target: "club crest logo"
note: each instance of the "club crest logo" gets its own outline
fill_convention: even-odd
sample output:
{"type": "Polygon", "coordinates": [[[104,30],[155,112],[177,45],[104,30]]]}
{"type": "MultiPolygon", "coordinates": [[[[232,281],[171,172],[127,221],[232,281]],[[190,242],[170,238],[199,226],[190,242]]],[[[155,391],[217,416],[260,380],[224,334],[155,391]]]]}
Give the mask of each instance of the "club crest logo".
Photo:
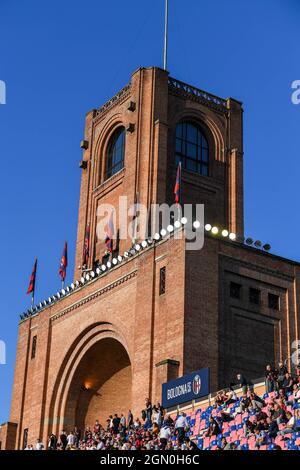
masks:
{"type": "Polygon", "coordinates": [[[196,396],[197,395],[200,393],[201,387],[201,379],[199,375],[196,375],[193,380],[192,389],[193,387],[193,392],[196,396]]]}

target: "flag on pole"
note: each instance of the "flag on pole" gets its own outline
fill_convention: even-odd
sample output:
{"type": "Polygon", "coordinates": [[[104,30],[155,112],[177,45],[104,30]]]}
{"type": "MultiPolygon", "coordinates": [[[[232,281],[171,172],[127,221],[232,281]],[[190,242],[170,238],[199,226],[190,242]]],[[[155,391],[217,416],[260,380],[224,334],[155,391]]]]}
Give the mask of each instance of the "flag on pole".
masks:
{"type": "Polygon", "coordinates": [[[105,239],[105,244],[108,252],[111,253],[112,253],[113,249],[113,241],[114,229],[113,216],[113,212],[112,210],[107,226],[106,224],[105,239]]]}
{"type": "Polygon", "coordinates": [[[36,259],[33,268],[32,273],[30,279],[29,285],[27,290],[27,294],[32,294],[33,297],[34,295],[36,279],[37,263],[37,257],[36,259]]]}
{"type": "Polygon", "coordinates": [[[139,193],[136,193],[135,197],[134,208],[134,212],[132,220],[133,228],[132,233],[133,243],[136,241],[137,237],[138,220],[138,216],[137,213],[139,209],[139,193]]]}
{"type": "Polygon", "coordinates": [[[64,248],[60,264],[59,272],[62,282],[65,281],[66,275],[66,271],[68,264],[67,245],[67,241],[65,241],[64,246],[64,248]]]}
{"type": "Polygon", "coordinates": [[[83,266],[88,264],[90,247],[90,226],[89,223],[86,227],[86,229],[84,241],[83,253],[83,257],[82,264],[83,266]]]}
{"type": "Polygon", "coordinates": [[[179,162],[177,170],[176,180],[174,189],[175,201],[176,204],[179,205],[181,201],[181,162],[179,162]]]}

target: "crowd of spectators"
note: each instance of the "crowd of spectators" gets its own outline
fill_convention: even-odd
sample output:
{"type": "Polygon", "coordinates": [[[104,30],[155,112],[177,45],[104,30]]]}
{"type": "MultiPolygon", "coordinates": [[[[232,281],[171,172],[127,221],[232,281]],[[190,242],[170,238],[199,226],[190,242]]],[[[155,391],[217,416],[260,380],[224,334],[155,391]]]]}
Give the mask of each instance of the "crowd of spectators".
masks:
{"type": "MultiPolygon", "coordinates": [[[[130,409],[126,415],[111,414],[103,425],[97,419],[92,427],[87,427],[83,432],[76,427],[70,432],[62,431],[58,437],[52,434],[48,437],[47,450],[183,450],[207,448],[205,443],[209,442],[209,448],[216,450],[241,450],[245,449],[241,443],[244,439],[254,441],[254,448],[259,449],[266,446],[273,446],[277,450],[281,449],[283,444],[279,445],[278,438],[283,443],[293,435],[295,439],[300,436],[300,374],[293,376],[289,373],[285,365],[280,363],[277,371],[267,364],[265,376],[266,392],[262,397],[257,395],[247,381],[241,374],[237,375],[235,385],[242,389],[242,393],[238,398],[232,383],[229,390],[220,390],[214,398],[214,403],[205,410],[197,410],[201,415],[201,426],[195,426],[195,422],[182,411],[174,415],[165,412],[160,403],[154,404],[147,398],[140,417],[134,417],[130,409]],[[236,429],[235,422],[240,422],[239,427],[238,438],[233,442],[229,439],[230,433],[224,431],[231,428],[236,429]]],[[[25,450],[43,450],[44,446],[39,438],[35,446],[27,445],[25,450]]]]}

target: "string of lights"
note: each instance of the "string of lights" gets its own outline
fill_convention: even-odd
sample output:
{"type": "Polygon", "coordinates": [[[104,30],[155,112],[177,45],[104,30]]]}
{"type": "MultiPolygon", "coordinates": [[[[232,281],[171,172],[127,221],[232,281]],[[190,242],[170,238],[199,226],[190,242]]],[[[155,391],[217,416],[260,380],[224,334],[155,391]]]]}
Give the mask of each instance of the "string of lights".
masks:
{"type": "MultiPolygon", "coordinates": [[[[79,280],[74,281],[68,286],[62,289],[55,294],[35,305],[19,316],[21,321],[23,321],[37,314],[41,311],[65,297],[72,294],[76,290],[91,282],[113,268],[120,264],[137,255],[144,250],[165,239],[173,235],[177,231],[187,225],[188,221],[186,217],[182,217],[180,220],[176,220],[173,225],[168,225],[166,229],[164,228],[157,232],[151,237],[133,245],[129,250],[120,255],[116,256],[112,260],[100,265],[94,270],[84,273],[79,280]]],[[[235,233],[231,232],[224,228],[220,228],[207,223],[204,227],[205,232],[209,235],[213,237],[230,240],[232,242],[236,242],[248,245],[264,251],[269,251],[272,247],[268,244],[263,244],[258,240],[255,241],[251,238],[238,237],[235,233]]],[[[193,229],[198,230],[201,226],[200,221],[196,220],[192,224],[193,229]]]]}

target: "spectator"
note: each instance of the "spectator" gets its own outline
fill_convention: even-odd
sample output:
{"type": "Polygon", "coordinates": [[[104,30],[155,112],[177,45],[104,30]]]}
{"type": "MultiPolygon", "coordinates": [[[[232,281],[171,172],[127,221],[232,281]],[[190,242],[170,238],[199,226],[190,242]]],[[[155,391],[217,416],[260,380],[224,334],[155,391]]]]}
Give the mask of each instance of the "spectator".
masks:
{"type": "Polygon", "coordinates": [[[209,426],[207,431],[205,435],[207,437],[217,436],[217,435],[221,433],[220,427],[216,420],[211,416],[209,420],[209,426]]]}
{"type": "Polygon", "coordinates": [[[152,406],[151,402],[149,398],[148,397],[145,401],[146,407],[146,420],[151,421],[152,415],[152,406]]]}
{"type": "Polygon", "coordinates": [[[95,422],[94,429],[94,433],[98,433],[100,431],[100,427],[101,427],[99,422],[97,419],[95,422]]]}
{"type": "Polygon", "coordinates": [[[266,422],[268,426],[268,433],[271,438],[275,439],[279,431],[278,425],[276,420],[271,418],[272,417],[267,417],[266,420],[266,422]]]}
{"type": "Polygon", "coordinates": [[[126,419],[124,415],[122,414],[121,413],[120,421],[120,425],[122,433],[124,434],[127,428],[126,423],[126,419]]]}
{"type": "Polygon", "coordinates": [[[255,440],[255,447],[260,448],[261,445],[263,445],[267,444],[266,440],[266,436],[265,432],[261,431],[257,428],[256,428],[254,432],[255,440]]]}
{"type": "Polygon", "coordinates": [[[181,412],[177,418],[175,424],[175,433],[177,436],[179,442],[182,443],[185,435],[185,429],[188,428],[188,423],[186,418],[185,413],[181,412]]]}
{"type": "Polygon", "coordinates": [[[57,438],[53,433],[49,436],[48,443],[48,449],[51,450],[56,450],[57,446],[57,438]]]}
{"type": "Polygon", "coordinates": [[[283,389],[285,394],[286,394],[291,391],[292,391],[294,383],[290,373],[287,372],[284,377],[283,381],[282,382],[282,389],[283,389]]]}
{"type": "Polygon", "coordinates": [[[276,420],[276,421],[278,425],[284,423],[286,420],[286,416],[284,410],[280,407],[278,403],[275,403],[272,410],[271,411],[271,415],[274,420],[276,420]]]}
{"type": "Polygon", "coordinates": [[[128,412],[127,423],[128,429],[132,429],[131,428],[133,425],[133,415],[130,409],[128,412]]]}
{"type": "Polygon", "coordinates": [[[71,447],[75,446],[76,439],[74,433],[71,431],[67,437],[67,447],[71,447]]]}
{"type": "Polygon", "coordinates": [[[236,377],[237,377],[237,385],[238,387],[243,389],[243,393],[246,393],[247,391],[248,383],[246,379],[242,374],[238,373],[236,377]]]}
{"type": "Polygon", "coordinates": [[[283,436],[286,434],[294,432],[295,424],[295,419],[293,415],[289,412],[286,413],[287,418],[287,422],[284,429],[280,431],[279,431],[278,435],[282,435],[283,436]]]}
{"type": "Polygon", "coordinates": [[[286,373],[288,373],[287,367],[286,366],[283,362],[279,362],[278,367],[278,377],[277,375],[278,385],[279,389],[282,388],[282,384],[284,380],[286,373]]]}
{"type": "Polygon", "coordinates": [[[272,369],[271,365],[267,365],[266,367],[265,376],[266,389],[267,393],[269,393],[275,391],[276,389],[277,382],[276,381],[276,371],[272,369]]]}
{"type": "Polygon", "coordinates": [[[250,392],[249,394],[251,402],[252,409],[258,411],[262,409],[265,404],[265,402],[257,395],[253,392],[250,392]]]}
{"type": "Polygon", "coordinates": [[[60,441],[62,448],[62,450],[65,450],[67,446],[67,436],[65,431],[63,430],[61,433],[60,437],[60,441]]]}
{"type": "Polygon", "coordinates": [[[44,448],[44,446],[40,438],[38,438],[36,444],[36,450],[43,450],[44,448]]]}
{"type": "Polygon", "coordinates": [[[117,414],[115,414],[112,422],[113,426],[113,432],[115,435],[118,434],[119,430],[120,423],[120,419],[117,414]]]}
{"type": "Polygon", "coordinates": [[[167,426],[163,426],[160,431],[160,434],[159,434],[161,449],[164,450],[165,450],[166,447],[169,439],[171,436],[171,431],[169,427],[167,426]]]}
{"type": "Polygon", "coordinates": [[[244,393],[240,401],[240,408],[242,412],[244,412],[250,407],[251,403],[251,401],[250,394],[244,393]]]}

